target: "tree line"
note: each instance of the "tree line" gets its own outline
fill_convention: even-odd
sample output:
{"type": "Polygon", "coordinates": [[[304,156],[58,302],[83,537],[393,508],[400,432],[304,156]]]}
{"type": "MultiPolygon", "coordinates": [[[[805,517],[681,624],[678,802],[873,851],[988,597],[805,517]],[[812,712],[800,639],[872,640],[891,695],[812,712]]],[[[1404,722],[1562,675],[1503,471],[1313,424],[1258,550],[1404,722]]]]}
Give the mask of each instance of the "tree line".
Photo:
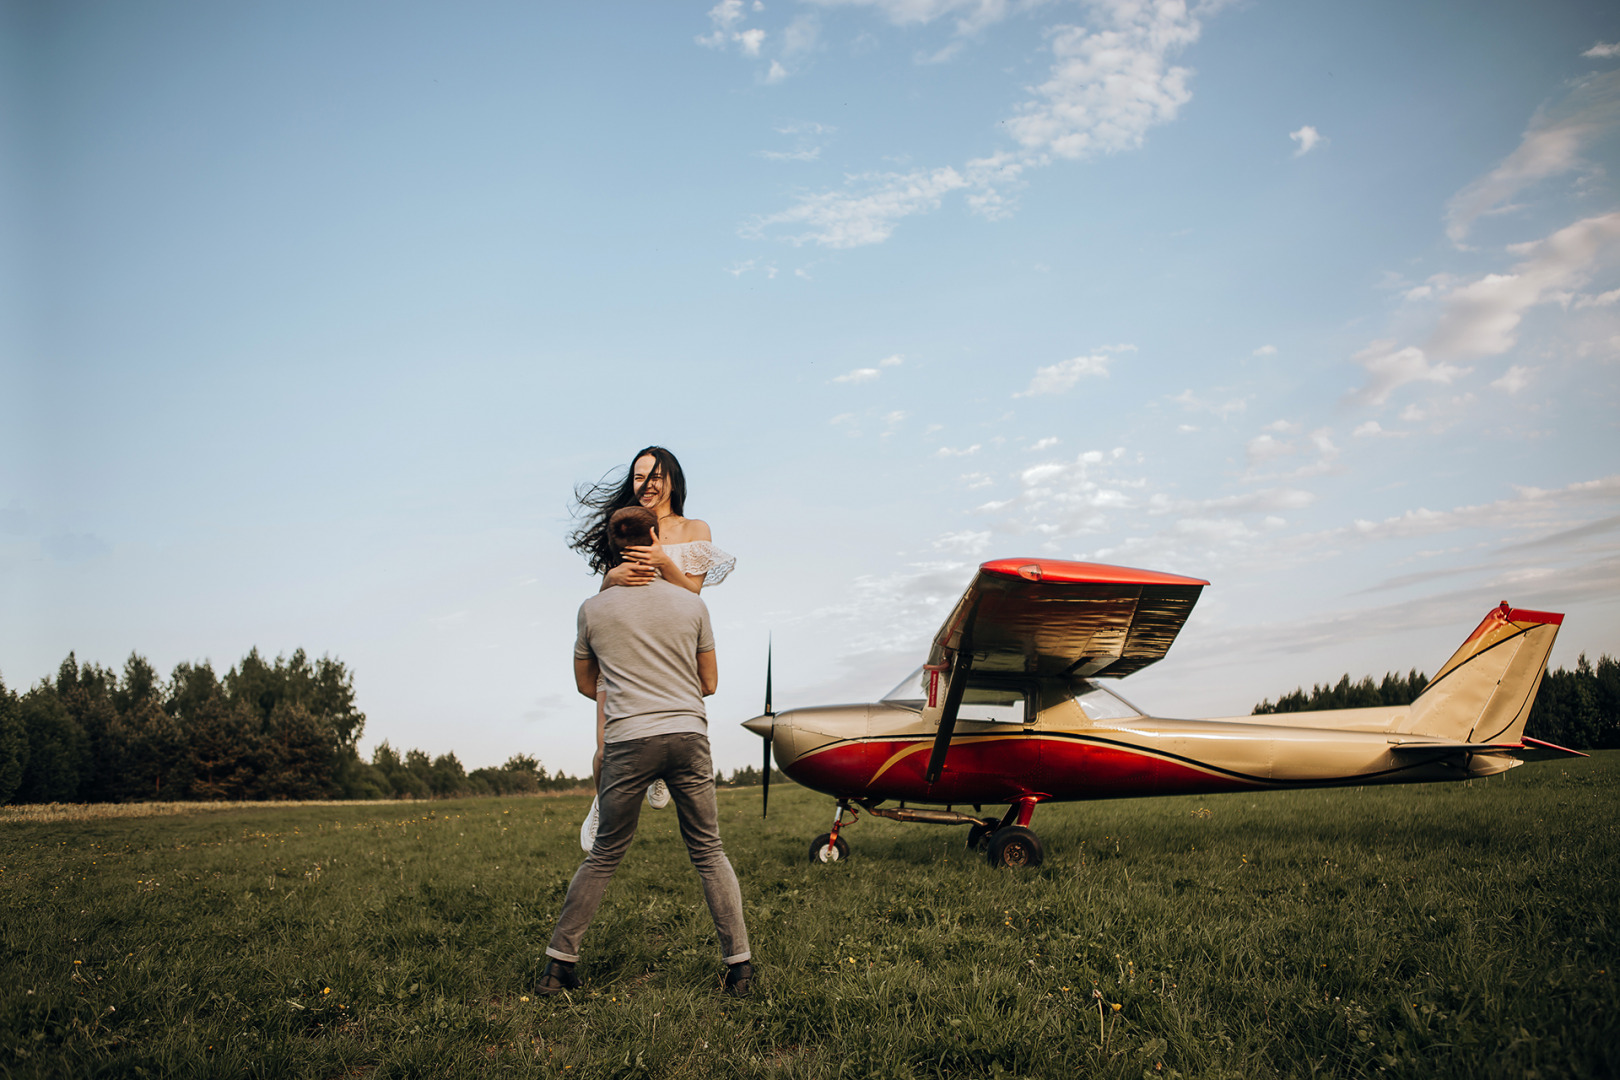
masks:
{"type": "MultiPolygon", "coordinates": [[[[1549,670],[1541,682],[1525,730],[1525,735],[1578,750],[1620,748],[1620,662],[1604,653],[1594,666],[1582,652],[1574,670],[1549,670]]],[[[1308,694],[1301,687],[1280,696],[1274,704],[1269,698],[1254,707],[1252,715],[1410,704],[1428,683],[1427,677],[1414,669],[1404,676],[1390,672],[1378,683],[1370,675],[1354,683],[1346,672],[1336,684],[1316,684],[1308,694]]]]}
{"type": "Polygon", "coordinates": [[[434,757],[414,748],[401,755],[385,741],[364,761],[357,748],[366,720],[355,704],[352,675],[341,661],[326,656],[312,662],[302,649],[267,662],[255,648],[220,678],[208,662],[179,664],[165,681],[145,658],[132,653],[121,672],[67,656],[55,676],[18,695],[0,682],[0,803],[429,797],[527,793],[587,786],[589,779],[548,773],[532,755],[515,754],[502,767],[466,771],[453,752],[434,757]]]}

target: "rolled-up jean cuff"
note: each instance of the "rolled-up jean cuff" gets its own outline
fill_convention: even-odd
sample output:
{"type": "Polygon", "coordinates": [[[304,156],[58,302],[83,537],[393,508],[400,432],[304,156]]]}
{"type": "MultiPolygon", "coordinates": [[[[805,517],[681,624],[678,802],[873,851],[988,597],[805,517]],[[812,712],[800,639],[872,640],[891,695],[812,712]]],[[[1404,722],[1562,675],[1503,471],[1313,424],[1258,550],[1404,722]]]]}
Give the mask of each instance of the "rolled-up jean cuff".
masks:
{"type": "Polygon", "coordinates": [[[751,960],[751,951],[746,951],[733,956],[724,957],[723,962],[728,965],[733,965],[751,960]]]}
{"type": "Polygon", "coordinates": [[[569,955],[549,947],[545,951],[545,955],[557,960],[567,963],[576,963],[580,960],[578,955],[569,955]]]}

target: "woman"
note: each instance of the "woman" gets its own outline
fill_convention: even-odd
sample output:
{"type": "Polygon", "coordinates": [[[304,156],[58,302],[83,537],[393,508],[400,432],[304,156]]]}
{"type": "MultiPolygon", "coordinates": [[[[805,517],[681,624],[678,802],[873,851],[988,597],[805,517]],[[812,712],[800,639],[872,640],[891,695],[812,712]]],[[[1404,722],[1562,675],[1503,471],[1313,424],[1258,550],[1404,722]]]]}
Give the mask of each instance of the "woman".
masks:
{"type": "MultiPolygon", "coordinates": [[[[734,558],[714,545],[707,523],[683,516],[686,491],[683,471],[674,455],[664,447],[650,446],[638,452],[623,479],[605,479],[595,485],[575,489],[583,523],[570,538],[569,546],[585,556],[592,570],[603,574],[602,590],[612,586],[647,586],[658,577],[696,592],[725,580],[736,563],[734,558]],[[640,504],[657,514],[658,527],[651,546],[624,548],[622,561],[617,561],[608,539],[608,522],[615,510],[640,504]]],[[[593,846],[599,811],[595,801],[581,831],[581,846],[588,851],[593,846]]],[[[647,799],[654,808],[666,807],[670,797],[662,779],[650,786],[647,799]]],[[[599,737],[605,725],[605,689],[599,684],[597,696],[597,729],[599,737]]],[[[601,751],[593,759],[593,786],[600,781],[601,751]]]]}
{"type": "Polygon", "coordinates": [[[713,545],[710,529],[704,521],[684,517],[686,489],[683,471],[672,452],[654,445],[638,452],[623,479],[606,479],[595,485],[575,490],[580,509],[586,520],[570,539],[570,547],[585,556],[593,571],[603,574],[602,588],[617,585],[647,585],[657,576],[695,592],[724,580],[736,563],[734,558],[713,545]],[[607,534],[607,522],[615,510],[638,504],[653,510],[659,519],[657,536],[652,546],[626,548],[623,562],[615,565],[607,534]]]}

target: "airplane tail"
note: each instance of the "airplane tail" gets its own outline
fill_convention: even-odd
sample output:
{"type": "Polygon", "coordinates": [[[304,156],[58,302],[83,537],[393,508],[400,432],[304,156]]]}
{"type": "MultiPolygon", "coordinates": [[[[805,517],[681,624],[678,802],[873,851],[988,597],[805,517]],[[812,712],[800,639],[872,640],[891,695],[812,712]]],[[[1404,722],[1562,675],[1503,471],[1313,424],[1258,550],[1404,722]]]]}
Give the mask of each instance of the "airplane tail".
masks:
{"type": "Polygon", "coordinates": [[[1408,728],[1411,732],[1464,743],[1519,743],[1545,669],[1547,660],[1564,615],[1514,608],[1505,602],[1489,613],[1412,704],[1408,728]]]}

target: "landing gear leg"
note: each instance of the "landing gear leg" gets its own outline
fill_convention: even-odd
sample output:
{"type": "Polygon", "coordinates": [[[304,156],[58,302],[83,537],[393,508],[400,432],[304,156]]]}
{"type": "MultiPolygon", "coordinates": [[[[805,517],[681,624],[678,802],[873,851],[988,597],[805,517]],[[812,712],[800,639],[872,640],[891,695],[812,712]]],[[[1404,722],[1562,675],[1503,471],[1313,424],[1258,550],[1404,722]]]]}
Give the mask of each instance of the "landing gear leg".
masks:
{"type": "Polygon", "coordinates": [[[990,835],[986,852],[988,860],[993,867],[1039,867],[1045,854],[1038,837],[1028,826],[1038,799],[1025,797],[1010,807],[1001,825],[990,835]]]}
{"type": "Polygon", "coordinates": [[[810,848],[810,862],[815,863],[827,863],[841,861],[849,858],[850,850],[848,843],[839,836],[840,828],[846,824],[852,825],[858,817],[858,811],[845,800],[840,799],[837,804],[831,831],[816,837],[810,848]],[[842,819],[847,809],[852,815],[850,822],[844,823],[842,819]]]}

